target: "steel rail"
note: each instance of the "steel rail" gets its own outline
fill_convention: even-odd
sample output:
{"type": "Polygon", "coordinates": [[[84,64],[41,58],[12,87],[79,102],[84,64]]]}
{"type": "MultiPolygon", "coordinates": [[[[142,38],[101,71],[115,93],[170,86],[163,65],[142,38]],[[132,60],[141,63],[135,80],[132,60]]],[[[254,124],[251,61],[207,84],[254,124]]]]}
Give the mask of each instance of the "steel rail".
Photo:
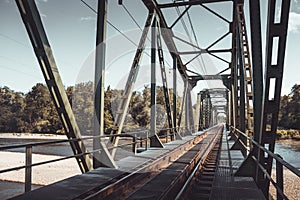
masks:
{"type": "MultiPolygon", "coordinates": [[[[133,189],[135,185],[138,185],[143,181],[141,177],[143,177],[149,169],[156,168],[152,166],[154,166],[159,164],[159,162],[168,162],[168,166],[170,164],[170,160],[164,158],[170,154],[174,153],[174,149],[171,153],[170,151],[167,155],[161,157],[150,164],[148,164],[139,169],[136,170],[121,179],[110,185],[109,185],[102,189],[84,198],[84,200],[93,199],[101,199],[104,192],[107,196],[104,196],[110,198],[109,195],[114,195],[115,190],[112,189],[115,188],[119,188],[117,189],[120,190],[120,188],[119,187],[120,185],[124,191],[124,186],[126,191],[127,187],[131,187],[129,188],[133,189]],[[125,183],[133,183],[128,185],[130,186],[126,186],[125,183]],[[107,191],[109,194],[105,193],[107,191]]],[[[202,141],[207,135],[208,130],[196,136],[198,137],[193,139],[193,140],[197,140],[198,139],[202,141]]],[[[183,148],[186,152],[189,150],[184,147],[183,148]]],[[[191,142],[187,142],[183,144],[186,145],[191,142]]],[[[116,192],[119,196],[120,192],[120,191],[119,191],[117,192],[116,192]]],[[[154,177],[157,174],[159,173],[154,173],[154,177]]],[[[189,148],[191,148],[195,145],[193,145],[189,148]]],[[[182,152],[181,150],[181,154],[185,154],[182,152]]],[[[181,155],[177,156],[180,157],[180,156],[181,155]]]]}
{"type": "Polygon", "coordinates": [[[202,166],[208,155],[212,150],[215,145],[216,145],[217,141],[217,136],[219,136],[219,134],[216,134],[214,138],[212,144],[211,142],[209,146],[203,154],[201,158],[198,162],[197,164],[191,173],[181,189],[177,194],[175,198],[175,200],[181,199],[180,198],[186,190],[191,182],[195,176],[196,174],[202,166]]]}

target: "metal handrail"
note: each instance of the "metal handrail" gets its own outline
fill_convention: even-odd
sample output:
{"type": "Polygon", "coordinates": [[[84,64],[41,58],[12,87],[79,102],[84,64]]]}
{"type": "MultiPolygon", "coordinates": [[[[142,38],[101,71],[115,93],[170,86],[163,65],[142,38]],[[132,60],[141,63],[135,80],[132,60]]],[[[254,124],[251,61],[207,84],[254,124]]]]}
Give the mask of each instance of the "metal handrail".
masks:
{"type": "Polygon", "coordinates": [[[277,195],[277,199],[288,199],[283,190],[283,167],[281,166],[285,166],[289,171],[293,172],[296,176],[300,177],[300,170],[299,170],[291,165],[280,157],[280,156],[275,154],[259,144],[259,143],[252,138],[251,138],[244,133],[238,129],[232,126],[231,127],[235,133],[236,132],[239,133],[239,136],[243,136],[258,148],[269,155],[271,158],[276,160],[276,174],[277,172],[276,178],[276,182],[274,181],[272,177],[267,171],[264,167],[264,166],[260,164],[257,158],[253,155],[251,157],[263,173],[268,179],[276,189],[277,195]]]}
{"type": "MultiPolygon", "coordinates": [[[[148,148],[149,130],[144,130],[140,131],[130,132],[124,133],[111,135],[93,136],[89,136],[81,138],[64,139],[60,140],[54,140],[43,142],[32,142],[24,144],[16,144],[10,145],[0,146],[0,151],[3,151],[11,149],[21,148],[25,148],[25,152],[26,157],[25,161],[25,165],[0,170],[0,174],[3,173],[14,171],[22,169],[25,169],[25,192],[31,191],[32,177],[32,167],[38,166],[51,163],[87,155],[92,155],[96,152],[101,152],[103,149],[95,149],[85,152],[73,155],[63,157],[35,163],[32,163],[32,148],[36,146],[40,146],[47,145],[63,143],[75,141],[83,141],[98,138],[122,137],[132,137],[133,142],[122,144],[117,146],[113,146],[106,148],[109,150],[132,145],[132,150],[136,155],[137,149],[137,144],[140,143],[141,147],[143,142],[145,142],[145,150],[149,149],[148,148]],[[145,138],[141,137],[137,138],[136,134],[147,133],[145,138]]],[[[186,127],[177,127],[162,129],[159,130],[177,130],[186,127]]]]}
{"type": "Polygon", "coordinates": [[[240,130],[233,127],[235,131],[236,131],[249,140],[256,146],[263,151],[269,155],[274,159],[280,163],[295,174],[296,175],[299,177],[300,177],[300,170],[299,170],[291,165],[289,163],[285,161],[277,155],[273,153],[264,147],[262,146],[257,142],[253,139],[251,138],[241,131],[240,130]]]}

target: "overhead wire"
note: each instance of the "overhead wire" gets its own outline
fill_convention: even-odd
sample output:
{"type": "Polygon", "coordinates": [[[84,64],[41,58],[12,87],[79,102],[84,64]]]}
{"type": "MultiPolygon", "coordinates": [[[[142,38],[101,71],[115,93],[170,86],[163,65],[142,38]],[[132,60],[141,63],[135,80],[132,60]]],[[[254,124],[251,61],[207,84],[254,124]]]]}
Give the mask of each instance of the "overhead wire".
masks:
{"type": "MultiPolygon", "coordinates": [[[[138,45],[125,34],[118,28],[114,25],[107,19],[106,18],[106,22],[113,28],[129,41],[135,46],[138,47],[138,45]]],[[[141,27],[130,12],[123,3],[122,5],[123,7],[127,13],[133,21],[138,27],[141,31],[143,31],[142,27],[141,27]]],[[[87,3],[83,0],[80,0],[84,5],[96,14],[98,14],[98,12],[87,3]]],[[[169,69],[172,69],[171,65],[166,61],[166,63],[169,67],[169,69]]],[[[151,57],[147,52],[143,52],[148,56],[151,57]]],[[[148,36],[147,39],[149,40],[148,36]]]]}
{"type": "MultiPolygon", "coordinates": [[[[140,26],[136,20],[133,15],[125,5],[126,4],[122,3],[122,6],[127,13],[130,17],[132,20],[141,31],[142,33],[143,31],[143,30],[141,26],[140,26]]],[[[167,60],[165,60],[166,63],[169,67],[169,69],[172,69],[171,65],[169,64],[167,60]]],[[[147,40],[150,41],[149,37],[147,35],[147,40]]],[[[149,57],[150,55],[146,53],[149,57]]]]}
{"type": "MultiPolygon", "coordinates": [[[[183,18],[180,19],[180,20],[183,27],[186,33],[190,43],[193,43],[192,39],[186,24],[183,18]]],[[[181,12],[179,8],[177,7],[175,8],[178,15],[179,17],[181,14],[181,12]]],[[[195,65],[191,65],[196,72],[198,70],[193,66],[195,65]]],[[[199,44],[198,47],[199,49],[199,44]]],[[[175,0],[174,1],[175,3],[175,0]]]]}
{"type": "Polygon", "coordinates": [[[130,12],[127,8],[123,2],[122,6],[127,13],[133,21],[138,27],[141,31],[143,31],[141,27],[130,12]]]}
{"type": "MultiPolygon", "coordinates": [[[[194,36],[194,38],[198,48],[199,48],[199,45],[196,34],[195,33],[194,27],[189,13],[187,10],[187,14],[188,18],[191,28],[192,32],[194,36]]],[[[200,57],[202,64],[204,73],[207,74],[207,70],[203,59],[203,57],[200,53],[200,57]]],[[[200,63],[199,59],[197,59],[199,63],[200,65],[200,63]]]]}
{"type": "MultiPolygon", "coordinates": [[[[138,45],[133,41],[120,30],[115,26],[107,19],[106,18],[106,22],[113,28],[118,32],[129,41],[136,46],[138,45]]],[[[98,14],[98,12],[87,3],[83,0],[80,0],[85,6],[91,10],[96,14],[98,14]]]]}
{"type": "MultiPolygon", "coordinates": [[[[40,78],[36,76],[35,76],[20,70],[14,68],[3,66],[5,65],[0,65],[0,69],[1,68],[8,70],[17,72],[25,75],[28,76],[36,78],[40,78]]],[[[14,42],[28,49],[29,49],[29,46],[13,38],[2,33],[0,33],[0,36],[4,38],[14,42]]],[[[20,64],[20,65],[24,67],[24,66],[28,66],[29,65],[20,62],[19,60],[11,58],[4,56],[1,55],[0,57],[10,61],[16,62],[20,64]]]]}
{"type": "MultiPolygon", "coordinates": [[[[195,47],[196,45],[199,49],[200,48],[199,45],[195,32],[194,27],[192,23],[191,18],[188,10],[187,13],[187,14],[191,28],[196,44],[195,47]]],[[[189,32],[186,24],[184,19],[182,17],[181,20],[180,20],[185,31],[190,42],[190,43],[194,43],[189,32]]],[[[207,72],[204,61],[202,57],[202,55],[200,55],[202,63],[202,69],[205,74],[207,74],[207,72]]],[[[177,6],[176,9],[178,16],[182,15],[181,14],[181,12],[179,8],[177,6]]],[[[201,66],[201,64],[199,58],[197,58],[198,61],[200,66],[201,66]]],[[[195,70],[197,71],[193,65],[191,65],[194,69],[195,70]]],[[[176,2],[176,0],[173,0],[173,2],[176,2]]]]}

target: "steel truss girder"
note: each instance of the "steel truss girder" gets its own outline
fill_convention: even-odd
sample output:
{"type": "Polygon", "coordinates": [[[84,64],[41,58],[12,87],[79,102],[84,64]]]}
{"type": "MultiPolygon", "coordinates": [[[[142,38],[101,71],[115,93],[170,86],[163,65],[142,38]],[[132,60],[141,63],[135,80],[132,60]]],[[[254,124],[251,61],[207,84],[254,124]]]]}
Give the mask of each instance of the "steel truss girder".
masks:
{"type": "MultiPolygon", "coordinates": [[[[124,91],[122,95],[122,98],[119,104],[117,112],[115,115],[115,120],[113,129],[111,133],[111,135],[118,134],[120,134],[122,130],[129,104],[136,79],[138,74],[140,61],[141,61],[142,54],[144,50],[145,44],[149,30],[149,28],[153,22],[155,17],[154,18],[155,13],[151,11],[148,15],[139,44],[137,48],[136,52],[127,80],[124,91]]],[[[119,138],[118,137],[114,137],[112,142],[114,146],[114,147],[117,147],[119,138]]],[[[112,157],[114,157],[115,156],[116,148],[115,148],[114,148],[112,152],[112,157]]]]}
{"type": "Polygon", "coordinates": [[[99,149],[102,151],[98,152],[94,152],[93,157],[93,167],[96,168],[103,166],[106,167],[118,168],[108,149],[106,144],[104,143],[104,139],[98,136],[104,136],[104,93],[105,89],[104,85],[105,75],[105,63],[106,41],[106,24],[107,10],[108,0],[98,1],[97,27],[96,44],[96,54],[94,84],[94,106],[95,110],[94,119],[94,134],[95,138],[93,138],[93,150],[99,149]]]}
{"type": "MultiPolygon", "coordinates": [[[[238,111],[237,109],[238,117],[238,122],[239,128],[242,132],[246,132],[245,125],[245,119],[246,121],[245,114],[245,85],[244,62],[244,57],[247,56],[248,52],[244,53],[243,45],[243,38],[245,37],[246,33],[247,32],[243,32],[242,28],[241,23],[243,23],[242,18],[243,3],[238,3],[236,4],[235,5],[235,13],[234,17],[235,17],[233,22],[235,29],[235,36],[234,38],[236,42],[236,51],[234,56],[235,62],[236,63],[234,67],[235,73],[235,81],[236,86],[237,102],[238,111]]],[[[244,148],[240,148],[242,144],[242,146],[247,146],[247,139],[239,136],[231,148],[232,149],[236,150],[237,149],[241,149],[244,156],[245,158],[247,155],[247,150],[244,148]]]]}
{"type": "Polygon", "coordinates": [[[173,3],[159,4],[158,7],[161,8],[166,8],[182,6],[197,5],[208,3],[213,3],[226,2],[233,1],[231,0],[188,0],[190,1],[185,1],[173,3]]]}
{"type": "MultiPolygon", "coordinates": [[[[268,19],[267,24],[266,57],[266,70],[264,90],[263,99],[263,107],[261,129],[259,143],[270,151],[274,152],[275,143],[275,139],[278,122],[278,117],[280,101],[283,72],[286,46],[287,33],[289,14],[290,4],[290,0],[281,1],[280,9],[280,19],[279,23],[275,22],[275,14],[279,11],[276,7],[276,0],[268,0],[268,19]],[[277,54],[277,59],[275,59],[275,64],[272,60],[274,53],[277,54]],[[274,43],[276,38],[278,39],[278,43],[274,43]],[[274,95],[272,96],[272,91],[274,91],[274,95]],[[274,81],[274,85],[272,85],[272,81],[274,81]],[[276,49],[276,44],[278,45],[276,49]]],[[[269,174],[271,174],[272,168],[272,164],[273,158],[268,156],[266,157],[264,153],[261,150],[258,155],[258,160],[260,164],[264,166],[269,174]]],[[[268,198],[270,181],[265,176],[258,179],[258,184],[262,189],[265,196],[268,198]]]]}
{"type": "Polygon", "coordinates": [[[184,83],[184,88],[182,100],[181,104],[181,108],[180,110],[178,122],[177,126],[180,127],[181,127],[182,119],[184,108],[186,101],[187,91],[188,83],[186,80],[184,83]]]}
{"type": "MultiPolygon", "coordinates": [[[[278,116],[284,63],[285,52],[290,0],[282,1],[280,9],[276,8],[276,0],[269,0],[268,3],[267,33],[266,52],[266,69],[264,89],[262,93],[262,61],[261,38],[260,7],[258,0],[250,1],[250,14],[251,30],[253,67],[254,105],[254,139],[259,142],[260,145],[268,149],[269,151],[274,152],[276,131],[278,123],[278,116]],[[272,63],[273,53],[274,38],[278,37],[278,46],[274,49],[277,50],[276,64],[272,63]],[[275,23],[275,12],[277,12],[281,10],[279,23],[275,23]],[[271,86],[271,80],[274,80],[275,84],[271,86]],[[272,90],[274,90],[274,96],[270,96],[272,90]],[[259,111],[263,111],[260,114],[259,111]]],[[[254,147],[248,156],[236,173],[236,175],[246,175],[253,176],[260,189],[262,190],[266,198],[269,198],[269,188],[270,182],[256,164],[251,157],[253,156],[258,157],[258,162],[265,168],[267,173],[271,175],[273,157],[265,156],[264,152],[254,147]]]]}
{"type": "MultiPolygon", "coordinates": [[[[171,138],[173,141],[173,133],[174,133],[173,129],[174,127],[173,122],[174,120],[172,119],[171,104],[170,99],[168,86],[167,81],[167,77],[165,67],[163,51],[162,46],[161,36],[161,32],[160,27],[158,27],[157,42],[158,57],[159,57],[160,68],[163,85],[164,96],[165,98],[166,107],[168,124],[169,127],[171,132],[171,138]]],[[[175,104],[176,106],[176,103],[175,104]]]]}
{"type": "Polygon", "coordinates": [[[58,69],[56,65],[52,51],[43,26],[39,12],[34,1],[35,0],[16,0],[20,13],[33,47],[44,77],[53,101],[63,126],[65,131],[68,138],[74,141],[70,141],[70,145],[75,155],[81,155],[76,157],[77,162],[82,172],[87,172],[92,169],[91,162],[84,144],[80,141],[81,137],[80,131],[78,127],[64,88],[58,69]]]}
{"type": "Polygon", "coordinates": [[[176,57],[178,65],[178,70],[184,80],[188,80],[188,76],[186,72],[186,67],[183,63],[181,58],[178,53],[175,43],[173,39],[173,35],[174,35],[172,30],[168,28],[166,21],[156,1],[154,0],[143,0],[143,2],[149,11],[150,12],[155,12],[159,20],[159,25],[161,29],[161,33],[167,47],[170,53],[175,55],[174,56],[176,57]]]}
{"type": "Polygon", "coordinates": [[[188,111],[186,117],[188,121],[188,125],[187,123],[189,130],[190,135],[191,133],[195,132],[194,120],[193,111],[192,99],[191,97],[192,87],[189,83],[188,88],[188,92],[186,98],[186,111],[188,111]]]}
{"type": "MultiPolygon", "coordinates": [[[[235,127],[239,127],[239,123],[238,110],[239,108],[238,103],[238,99],[237,95],[238,95],[237,89],[238,91],[237,78],[237,73],[236,66],[237,64],[235,56],[236,54],[237,49],[236,38],[236,30],[235,32],[236,27],[236,23],[233,21],[231,25],[232,39],[232,49],[231,66],[231,97],[232,105],[231,103],[232,111],[232,118],[233,124],[231,124],[235,127]]],[[[236,8],[236,3],[234,0],[233,5],[233,20],[237,19],[236,18],[236,11],[235,6],[236,8]]]]}
{"type": "Polygon", "coordinates": [[[152,21],[151,36],[151,109],[151,113],[150,132],[150,147],[163,147],[163,145],[158,136],[156,130],[157,132],[156,125],[156,56],[157,46],[158,32],[157,34],[158,28],[158,24],[156,16],[153,22],[152,21]]]}
{"type": "Polygon", "coordinates": [[[245,130],[247,131],[247,135],[251,136],[253,132],[253,109],[252,105],[253,105],[252,77],[252,67],[250,59],[250,53],[249,49],[247,31],[245,22],[244,11],[244,5],[243,3],[239,3],[238,5],[237,3],[237,19],[238,23],[239,41],[239,51],[237,52],[241,52],[240,58],[241,57],[242,57],[240,65],[244,69],[240,72],[244,74],[244,80],[245,84],[244,85],[246,97],[246,116],[247,126],[245,130]]]}

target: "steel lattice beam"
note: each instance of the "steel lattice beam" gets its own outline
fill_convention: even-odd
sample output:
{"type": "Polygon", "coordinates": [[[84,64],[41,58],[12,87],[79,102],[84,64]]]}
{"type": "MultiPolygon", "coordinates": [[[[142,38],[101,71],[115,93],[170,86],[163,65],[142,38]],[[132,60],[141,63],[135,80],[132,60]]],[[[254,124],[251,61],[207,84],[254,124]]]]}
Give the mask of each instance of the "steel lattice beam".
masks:
{"type": "Polygon", "coordinates": [[[43,74],[51,96],[57,111],[60,118],[68,139],[77,139],[73,141],[70,141],[70,145],[73,151],[74,155],[82,155],[76,157],[80,169],[83,173],[91,170],[92,168],[90,159],[87,153],[85,146],[81,140],[80,142],[81,136],[80,131],[78,127],[67,96],[53,55],[52,50],[43,26],[39,12],[34,1],[35,0],[16,0],[20,13],[33,47],[35,53],[43,74]]]}
{"type": "Polygon", "coordinates": [[[168,8],[182,6],[194,5],[198,5],[208,3],[214,3],[225,2],[234,1],[232,0],[188,0],[190,1],[185,1],[172,3],[160,4],[157,6],[160,8],[168,8]]]}
{"type": "MultiPolygon", "coordinates": [[[[284,62],[286,46],[287,33],[289,14],[290,4],[290,0],[285,0],[281,2],[280,9],[276,9],[276,0],[268,0],[268,20],[267,25],[266,58],[266,72],[264,89],[263,102],[262,127],[259,142],[262,146],[266,147],[269,151],[274,152],[275,142],[275,138],[278,122],[278,117],[281,93],[282,80],[283,74],[284,62]],[[279,22],[276,22],[275,16],[278,11],[281,11],[279,22]]],[[[269,174],[271,174],[272,168],[272,164],[273,158],[268,156],[266,157],[264,153],[260,152],[258,156],[260,164],[264,166],[269,174]]],[[[260,177],[258,180],[258,184],[262,189],[264,193],[266,198],[268,197],[270,180],[265,177],[260,177]]]]}

